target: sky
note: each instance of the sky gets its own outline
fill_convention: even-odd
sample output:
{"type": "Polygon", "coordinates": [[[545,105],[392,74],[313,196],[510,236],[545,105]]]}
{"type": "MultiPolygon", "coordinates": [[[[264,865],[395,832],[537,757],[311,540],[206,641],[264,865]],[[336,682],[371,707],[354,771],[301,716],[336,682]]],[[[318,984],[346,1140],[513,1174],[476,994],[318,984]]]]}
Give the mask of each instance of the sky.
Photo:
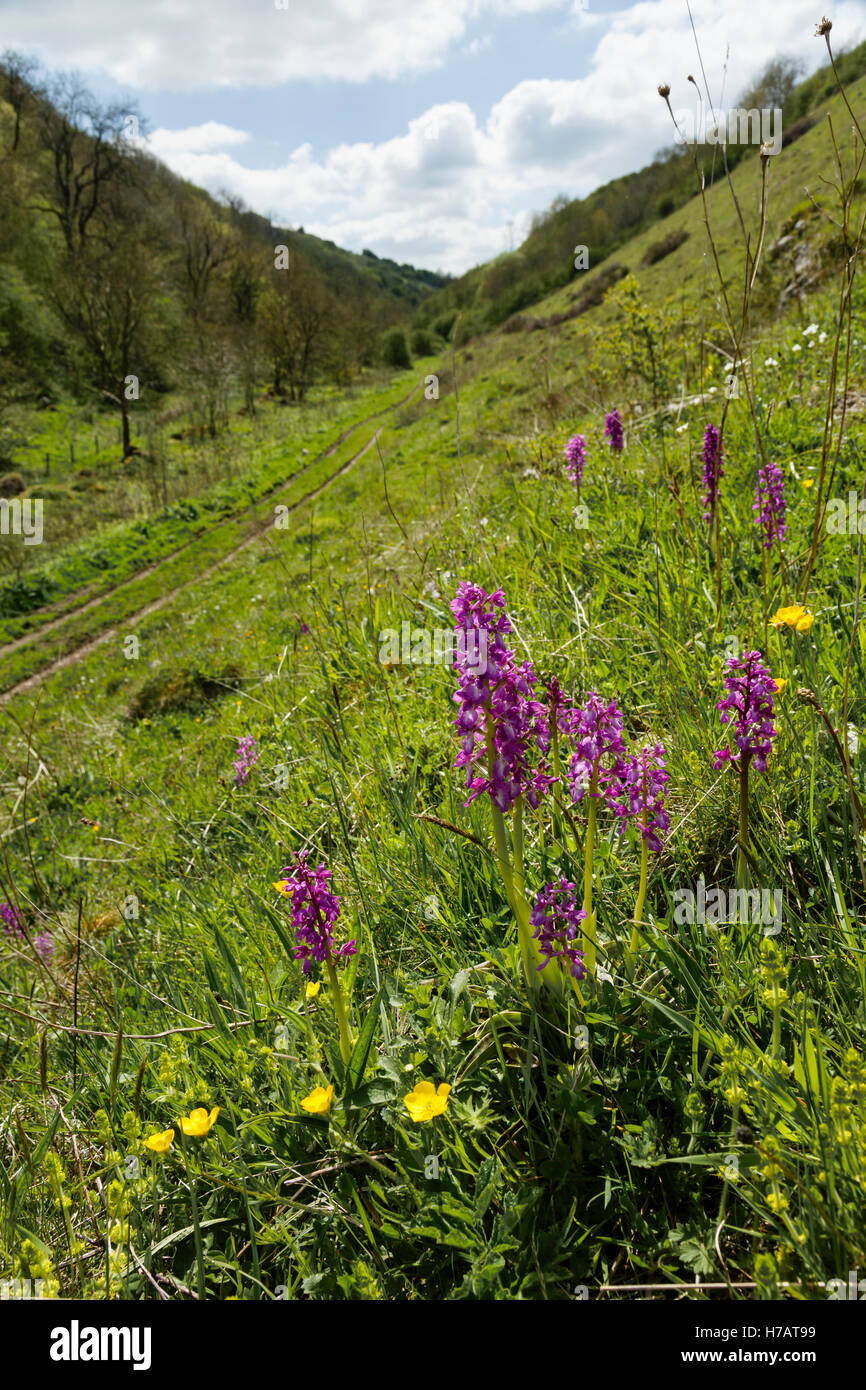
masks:
{"type": "MultiPolygon", "coordinates": [[[[176,172],[213,193],[230,192],[280,226],[301,227],[345,247],[456,275],[521,243],[533,217],[560,194],[579,198],[611,179],[640,167],[673,142],[674,130],[656,87],[669,82],[673,108],[703,123],[688,76],[706,74],[710,100],[719,112],[729,108],[770,59],[782,55],[800,59],[807,74],[827,60],[824,40],[814,37],[820,6],[815,0],[561,0],[68,0],[0,0],[0,47],[36,55],[48,70],[75,70],[102,100],[134,100],[143,118],[148,148],[176,172]]],[[[832,7],[834,49],[849,47],[866,38],[866,0],[841,0],[832,7]]]]}

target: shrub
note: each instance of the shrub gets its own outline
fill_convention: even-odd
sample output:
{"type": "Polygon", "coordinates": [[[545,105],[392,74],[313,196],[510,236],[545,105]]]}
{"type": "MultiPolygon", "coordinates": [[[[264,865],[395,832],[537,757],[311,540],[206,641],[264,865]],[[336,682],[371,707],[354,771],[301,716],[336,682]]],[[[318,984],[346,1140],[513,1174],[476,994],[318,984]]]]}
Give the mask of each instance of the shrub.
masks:
{"type": "Polygon", "coordinates": [[[0,498],[13,498],[18,496],[25,490],[26,486],[25,480],[19,472],[11,471],[0,476],[0,498]]]}
{"type": "Polygon", "coordinates": [[[435,320],[432,326],[434,332],[448,341],[456,318],[456,311],[452,311],[441,316],[435,320]]]}
{"type": "Polygon", "coordinates": [[[689,237],[689,233],[683,229],[670,233],[665,237],[649,246],[641,262],[643,266],[653,265],[673,252],[689,237]]]}
{"type": "Polygon", "coordinates": [[[399,328],[394,328],[387,333],[383,341],[382,354],[385,364],[394,368],[411,368],[411,360],[404,330],[399,328]]]}
{"type": "Polygon", "coordinates": [[[133,696],[128,707],[127,716],[130,720],[155,717],[176,711],[188,710],[230,694],[238,688],[241,673],[235,664],[229,662],[219,674],[211,676],[187,667],[159,672],[148,680],[133,696]]]}
{"type": "Polygon", "coordinates": [[[431,335],[425,329],[416,329],[411,335],[410,342],[412,355],[416,357],[423,357],[432,355],[435,350],[431,335]]]}

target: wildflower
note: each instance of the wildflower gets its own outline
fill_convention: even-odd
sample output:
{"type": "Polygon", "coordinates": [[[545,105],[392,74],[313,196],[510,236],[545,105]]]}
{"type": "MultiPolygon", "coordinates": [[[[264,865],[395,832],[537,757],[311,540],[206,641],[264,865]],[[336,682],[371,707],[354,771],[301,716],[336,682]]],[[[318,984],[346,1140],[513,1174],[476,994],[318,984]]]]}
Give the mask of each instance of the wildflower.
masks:
{"type": "Polygon", "coordinates": [[[584,891],[583,910],[585,914],[586,970],[591,977],[595,975],[597,943],[597,928],[596,915],[592,908],[593,863],[598,798],[602,798],[610,804],[624,746],[622,738],[623,717],[613,699],[606,705],[595,692],[591,692],[584,707],[569,711],[568,732],[574,750],[571,760],[569,775],[572,801],[576,803],[589,795],[584,855],[584,891]]]}
{"type": "Polygon", "coordinates": [[[309,982],[306,984],[305,995],[305,999],[309,1000],[315,998],[318,994],[321,988],[321,982],[309,982]]]}
{"type": "Polygon", "coordinates": [[[199,1137],[208,1134],[213,1126],[220,1111],[220,1107],[214,1107],[209,1114],[205,1108],[197,1108],[191,1111],[190,1116],[179,1118],[178,1123],[183,1135],[190,1137],[199,1137]]]}
{"type": "Polygon", "coordinates": [[[451,604],[458,640],[456,658],[460,684],[452,699],[461,707],[454,722],[463,739],[454,767],[467,767],[468,804],[486,791],[500,812],[509,811],[523,794],[533,808],[555,779],[547,774],[544,762],[533,768],[537,753],[546,754],[550,742],[544,706],[532,696],[536,675],[529,661],[518,667],[515,656],[503,639],[513,629],[504,609],[504,596],[501,588],[488,595],[481,586],[462,581],[451,604]],[[466,654],[486,650],[484,665],[470,665],[466,654]],[[476,771],[481,761],[485,772],[476,771]]]}
{"type": "Polygon", "coordinates": [[[810,336],[818,333],[818,325],[814,323],[810,323],[807,327],[802,330],[803,336],[810,336]]]}
{"type": "Polygon", "coordinates": [[[807,489],[811,488],[814,484],[814,479],[810,478],[804,478],[802,481],[802,486],[807,489]]]}
{"type": "Polygon", "coordinates": [[[779,694],[783,694],[786,689],[789,682],[787,678],[779,678],[774,680],[774,684],[776,689],[779,694]]]}
{"type": "Polygon", "coordinates": [[[334,1094],[334,1088],[332,1084],[327,1087],[317,1086],[301,1102],[302,1107],[307,1113],[325,1115],[329,1114],[334,1094]]]}
{"type": "Polygon", "coordinates": [[[20,938],[24,938],[23,919],[18,908],[10,902],[1,902],[0,907],[0,920],[3,924],[4,932],[8,935],[14,935],[20,938]]]}
{"type": "Polygon", "coordinates": [[[800,605],[796,605],[780,608],[769,621],[770,625],[778,628],[787,627],[803,632],[809,631],[814,621],[814,615],[809,613],[800,605]]]}
{"type": "Polygon", "coordinates": [[[763,364],[766,366],[770,366],[777,367],[779,364],[777,360],[772,357],[768,357],[763,364]]]}
{"type": "Polygon", "coordinates": [[[785,518],[786,510],[783,473],[777,463],[770,461],[765,468],[759,468],[756,495],[752,510],[758,513],[757,519],[764,532],[764,547],[769,550],[777,539],[780,543],[784,539],[786,528],[785,518]]]}
{"type": "Polygon", "coordinates": [[[413,1121],[417,1123],[429,1121],[447,1110],[451,1085],[443,1082],[436,1088],[432,1082],[424,1080],[417,1083],[413,1091],[404,1097],[404,1102],[413,1121]]]}
{"type": "Polygon", "coordinates": [[[583,935],[580,924],[587,916],[585,909],[577,907],[575,896],[575,884],[562,877],[558,888],[548,881],[538,894],[530,919],[544,959],[537,969],[543,970],[552,958],[568,960],[572,977],[579,980],[585,977],[585,969],[583,961],[584,953],[570,944],[577,938],[583,935]]]}
{"type": "Polygon", "coordinates": [[[292,922],[296,937],[295,959],[301,961],[304,975],[309,976],[312,961],[333,965],[356,953],[357,945],[356,939],[336,947],[333,938],[333,929],[341,911],[339,899],[329,891],[327,882],[332,876],[322,863],[314,871],[307,866],[307,850],[296,854],[294,864],[282,871],[287,876],[276,885],[283,894],[292,900],[292,922]]]}
{"type": "Polygon", "coordinates": [[[616,799],[611,804],[613,812],[620,819],[623,832],[629,819],[635,819],[649,849],[658,852],[662,849],[661,835],[666,834],[670,826],[669,816],[665,808],[665,785],[670,779],[666,769],[666,750],[662,745],[646,746],[623,761],[617,774],[616,799]]]}
{"type": "Polygon", "coordinates": [[[569,777],[573,802],[578,803],[588,791],[593,798],[600,797],[610,800],[610,785],[615,782],[615,771],[619,754],[625,749],[622,738],[623,716],[613,699],[606,705],[594,691],[587,698],[585,706],[571,711],[567,730],[574,749],[569,777]],[[602,766],[604,760],[609,760],[612,764],[606,768],[602,766]]]}
{"type": "Polygon", "coordinates": [[[609,441],[611,449],[615,452],[621,452],[623,448],[623,428],[618,409],[614,410],[606,415],[605,422],[605,436],[609,441]]]}
{"type": "Polygon", "coordinates": [[[575,487],[578,491],[581,485],[586,455],[587,446],[586,439],[581,435],[576,435],[568,440],[565,451],[568,472],[575,487]]]}
{"type": "Polygon", "coordinates": [[[258,760],[258,752],[256,748],[256,739],[251,735],[239,739],[236,760],[232,765],[235,776],[236,785],[243,785],[248,779],[252,768],[258,760]]]}
{"type": "Polygon", "coordinates": [[[154,1152],[160,1154],[167,1152],[171,1147],[174,1139],[175,1131],[172,1127],[162,1132],[156,1133],[143,1141],[145,1146],[154,1152]]]}
{"type": "Polygon", "coordinates": [[[714,766],[719,771],[728,761],[742,770],[747,769],[752,760],[757,771],[764,772],[768,755],[777,732],[773,724],[773,698],[775,683],[757,651],[750,651],[741,659],[732,657],[727,660],[725,683],[729,694],[716,703],[724,725],[735,721],[734,740],[738,751],[736,755],[726,746],[715,751],[714,766]]]}
{"type": "Polygon", "coordinates": [[[50,932],[46,931],[36,936],[33,944],[41,959],[45,962],[50,961],[54,950],[54,942],[50,932]]]}
{"type": "Polygon", "coordinates": [[[703,499],[704,510],[703,519],[712,522],[715,516],[719,498],[719,485],[723,472],[720,430],[710,423],[705,430],[703,444],[703,481],[705,492],[703,499]]]}

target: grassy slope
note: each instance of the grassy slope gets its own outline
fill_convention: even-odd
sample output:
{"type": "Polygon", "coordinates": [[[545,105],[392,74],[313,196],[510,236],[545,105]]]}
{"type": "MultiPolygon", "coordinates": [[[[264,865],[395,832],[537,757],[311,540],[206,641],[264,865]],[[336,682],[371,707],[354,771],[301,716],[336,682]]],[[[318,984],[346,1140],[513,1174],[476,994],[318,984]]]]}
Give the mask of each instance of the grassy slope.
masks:
{"type": "MultiPolygon", "coordinates": [[[[722,659],[732,638],[765,651],[774,674],[817,688],[837,722],[851,630],[857,547],[849,536],[828,539],[810,600],[817,622],[806,639],[766,628],[766,615],[791,595],[812,523],[808,477],[820,439],[825,357],[794,321],[776,329],[757,355],[762,400],[774,403],[771,443],[790,475],[785,565],[773,554],[765,571],[752,524],[753,460],[745,406],[733,402],[727,428],[722,622],[717,623],[694,464],[707,409],[686,407],[662,457],[650,429],[631,413],[625,461],[616,468],[603,455],[600,406],[642,396],[604,354],[613,314],[607,307],[583,323],[480,341],[458,359],[459,409],[447,360],[438,401],[415,400],[388,423],[375,451],[319,498],[170,606],[135,625],[142,655],[125,661],[119,640],[4,711],[7,873],[33,930],[48,924],[57,942],[51,978],[9,947],[1,969],[10,1007],[4,1099],[34,1144],[50,1129],[56,1095],[81,1148],[87,1180],[114,1178],[137,1155],[144,1176],[112,1190],[116,1260],[105,1273],[106,1216],[88,1211],[62,1124],[52,1141],[66,1172],[30,1172],[8,1130],[1,1162],[18,1181],[8,1259],[38,1265],[25,1232],[47,1243],[65,1290],[144,1292],[122,1253],[128,1213],[138,1255],[191,1223],[176,1156],[168,1156],[156,1194],[141,1137],[195,1103],[222,1105],[218,1131],[195,1152],[202,1217],[211,1220],[203,1262],[211,1295],[354,1297],[572,1297],[575,1285],[715,1279],[795,1280],[817,1287],[866,1259],[859,1213],[866,988],[858,920],[863,900],[843,779],[813,712],[782,696],[772,770],[752,801],[763,883],[784,889],[787,993],[777,1058],[755,934],[674,924],[673,891],[696,881],[731,883],[736,788],[712,770],[722,659]],[[459,577],[503,585],[521,645],[579,699],[591,687],[620,700],[632,739],[651,733],[668,746],[673,834],[650,883],[648,907],[658,924],[634,989],[604,985],[583,1013],[529,1015],[517,976],[508,908],[485,848],[418,817],[423,812],[490,838],[482,805],[467,811],[453,760],[451,674],[440,666],[382,666],[376,637],[385,627],[449,625],[448,600],[459,577]],[[360,953],[352,978],[354,1021],[376,1025],[364,1089],[352,1098],[342,1081],[328,988],[306,1005],[272,881],[307,837],[330,866],[360,953]],[[241,690],[209,703],[131,722],[123,711],[146,677],[189,669],[218,672],[230,657],[242,668],[241,690]],[[456,1082],[447,1118],[413,1127],[399,1099],[419,1076],[456,1082]],[[587,530],[574,527],[574,497],[557,460],[575,427],[588,433],[587,530]],[[73,1073],[70,990],[76,902],[84,899],[81,1036],[73,1073]],[[332,1130],[301,1112],[298,1101],[320,1078],[338,1085],[332,1130]],[[261,758],[246,789],[230,783],[236,739],[255,733],[261,758]],[[49,1184],[65,1184],[84,1249],[70,1254],[49,1184]],[[45,999],[54,1000],[47,1045],[47,1098],[34,1078],[45,999]],[[125,922],[100,916],[133,896],[140,915],[125,922]],[[728,1219],[720,1267],[713,1240],[723,1201],[728,1219]],[[573,1052],[576,1023],[589,1026],[589,1055],[573,1052]],[[131,1117],[138,1068],[144,1062],[139,1121],[131,1117]],[[748,1121],[760,1148],[734,1135],[737,1119],[748,1121]],[[111,1083],[113,1042],[122,1019],[125,1036],[111,1083]],[[429,1153],[440,1158],[439,1184],[424,1178],[429,1153]],[[719,1087],[719,1047],[733,1049],[719,1087]],[[732,1152],[739,1181],[721,1182],[732,1152]],[[149,1039],[181,1025],[200,1031],[149,1039]]],[[[654,302],[680,292],[681,326],[670,334],[678,369],[694,371],[700,305],[713,302],[700,260],[700,208],[693,204],[667,221],[693,232],[680,251],[639,277],[654,302]]],[[[603,956],[616,979],[636,885],[636,850],[605,822],[596,873],[603,956]]],[[[814,130],[774,167],[772,226],[781,224],[826,161],[826,136],[814,130]]],[[[528,882],[582,872],[577,844],[528,836],[528,882]]],[[[147,1258],[169,1292],[198,1279],[193,1239],[185,1235],[147,1258]]],[[[862,726],[863,636],[853,641],[850,722],[862,726]]],[[[724,187],[710,195],[713,231],[726,243],[735,223],[724,187]]],[[[808,303],[809,318],[830,329],[830,291],[808,303]]],[[[853,450],[844,454],[837,493],[858,485],[853,450]]],[[[743,206],[754,210],[753,170],[734,176],[743,206]]],[[[723,245],[725,276],[736,279],[737,250],[723,245]]],[[[567,291],[537,307],[544,314],[567,307],[567,291]]],[[[620,257],[634,267],[645,249],[641,238],[620,257]]],[[[859,417],[850,417],[852,446],[863,439],[859,417]]]]}

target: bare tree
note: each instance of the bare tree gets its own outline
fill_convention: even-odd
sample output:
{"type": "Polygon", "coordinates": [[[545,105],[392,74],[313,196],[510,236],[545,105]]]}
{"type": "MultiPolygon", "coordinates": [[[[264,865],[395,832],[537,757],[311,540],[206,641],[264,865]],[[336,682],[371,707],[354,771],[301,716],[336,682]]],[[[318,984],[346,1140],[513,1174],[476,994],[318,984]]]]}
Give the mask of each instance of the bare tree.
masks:
{"type": "Polygon", "coordinates": [[[132,178],[135,156],[129,141],[133,133],[143,133],[140,119],[134,108],[124,104],[102,106],[75,76],[62,75],[48,88],[47,99],[38,107],[37,126],[40,142],[50,157],[51,172],[48,190],[49,202],[37,208],[55,216],[60,225],[67,251],[73,255],[84,248],[89,230],[113,181],[132,178]]]}

